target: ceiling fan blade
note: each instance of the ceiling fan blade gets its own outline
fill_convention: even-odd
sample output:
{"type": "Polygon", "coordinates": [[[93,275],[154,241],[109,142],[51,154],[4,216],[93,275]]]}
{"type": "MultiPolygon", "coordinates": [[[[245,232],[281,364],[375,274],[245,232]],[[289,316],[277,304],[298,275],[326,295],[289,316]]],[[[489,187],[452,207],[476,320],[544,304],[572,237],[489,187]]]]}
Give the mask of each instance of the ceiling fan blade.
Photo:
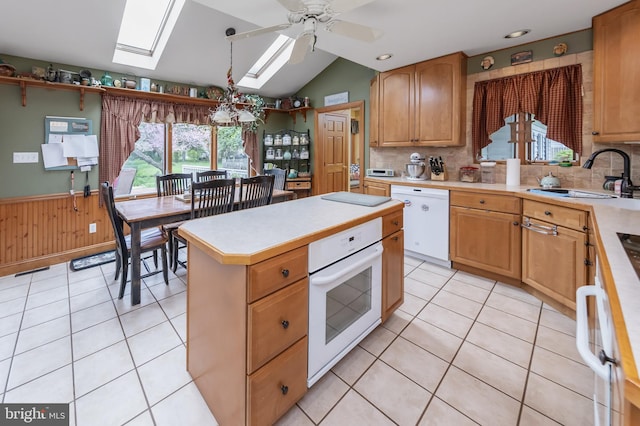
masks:
{"type": "Polygon", "coordinates": [[[331,0],[328,2],[332,5],[330,6],[331,10],[337,13],[343,13],[365,5],[374,1],[374,0],[331,0]]]}
{"type": "Polygon", "coordinates": [[[292,52],[288,62],[291,64],[295,64],[299,63],[303,61],[310,46],[315,36],[313,33],[302,33],[296,40],[292,50],[292,52]]]}
{"type": "Polygon", "coordinates": [[[326,24],[325,29],[330,32],[331,32],[366,42],[373,42],[384,33],[380,30],[366,26],[349,22],[337,20],[332,20],[326,24]]]}
{"type": "Polygon", "coordinates": [[[248,31],[225,37],[227,41],[235,41],[264,34],[282,30],[289,28],[291,25],[290,23],[286,23],[264,28],[260,28],[255,30],[248,31]]]}
{"type": "Polygon", "coordinates": [[[297,12],[303,10],[304,10],[305,6],[302,0],[277,0],[280,4],[288,10],[292,12],[297,12]]]}

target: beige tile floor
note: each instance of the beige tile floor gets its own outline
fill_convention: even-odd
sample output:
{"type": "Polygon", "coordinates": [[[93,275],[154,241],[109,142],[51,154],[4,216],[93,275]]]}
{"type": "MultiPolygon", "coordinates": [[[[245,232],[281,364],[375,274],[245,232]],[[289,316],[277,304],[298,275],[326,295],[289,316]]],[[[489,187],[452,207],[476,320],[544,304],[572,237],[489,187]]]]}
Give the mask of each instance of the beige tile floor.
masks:
{"type": "MultiPolygon", "coordinates": [[[[405,258],[405,302],[386,324],[378,328],[316,384],[278,423],[282,425],[544,425],[559,424],[583,426],[593,424],[592,411],[593,374],[580,360],[574,345],[575,323],[523,291],[490,280],[405,258]]],[[[186,312],[186,277],[184,269],[173,275],[167,288],[159,275],[144,280],[140,305],[131,307],[128,297],[117,300],[118,283],[113,281],[113,263],[73,273],[66,264],[58,264],[45,271],[19,276],[0,277],[0,401],[5,402],[51,402],[70,403],[71,425],[213,425],[217,424],[185,368],[186,312]]]]}

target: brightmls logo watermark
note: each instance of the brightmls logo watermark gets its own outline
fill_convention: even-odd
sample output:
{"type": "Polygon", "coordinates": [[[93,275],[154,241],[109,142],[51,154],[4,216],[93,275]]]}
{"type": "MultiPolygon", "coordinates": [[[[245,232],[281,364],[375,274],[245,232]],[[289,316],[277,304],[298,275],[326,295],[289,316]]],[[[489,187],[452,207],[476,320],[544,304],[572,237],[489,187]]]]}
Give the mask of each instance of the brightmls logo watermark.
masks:
{"type": "Polygon", "coordinates": [[[0,404],[0,426],[34,425],[37,426],[69,426],[69,404],[17,404],[0,404]]]}

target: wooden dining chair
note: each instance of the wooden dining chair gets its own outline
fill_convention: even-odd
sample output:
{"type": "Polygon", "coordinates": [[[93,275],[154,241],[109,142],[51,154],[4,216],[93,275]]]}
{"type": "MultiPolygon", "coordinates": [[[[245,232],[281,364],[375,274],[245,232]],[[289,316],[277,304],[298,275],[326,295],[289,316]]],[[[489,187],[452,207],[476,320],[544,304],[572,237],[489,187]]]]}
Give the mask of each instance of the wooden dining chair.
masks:
{"type": "Polygon", "coordinates": [[[260,175],[247,178],[241,178],[240,182],[241,182],[239,195],[238,210],[257,207],[271,204],[275,179],[274,175],[260,175]]]}
{"type": "MultiPolygon", "coordinates": [[[[120,288],[118,297],[122,299],[125,291],[131,254],[131,240],[130,235],[124,235],[123,220],[116,214],[113,187],[109,182],[104,182],[101,187],[102,196],[114,231],[116,246],[116,271],[114,280],[117,280],[121,270],[122,272],[120,288]]],[[[161,250],[162,264],[162,270],[154,270],[140,277],[143,278],[162,272],[165,283],[168,286],[167,247],[168,237],[158,228],[142,230],[141,237],[141,253],[154,252],[154,259],[157,269],[157,250],[161,250]]]]}
{"type": "Polygon", "coordinates": [[[268,169],[264,170],[265,175],[274,175],[274,189],[282,190],[286,190],[286,183],[288,171],[289,170],[277,168],[268,169]]]}
{"type": "Polygon", "coordinates": [[[189,189],[192,183],[192,173],[174,173],[164,175],[156,176],[157,197],[158,196],[178,195],[183,193],[188,189],[189,189]]]}
{"type": "Polygon", "coordinates": [[[217,179],[227,179],[227,170],[209,170],[208,171],[196,172],[196,182],[202,182],[217,179]]]}
{"type": "MultiPolygon", "coordinates": [[[[163,196],[178,195],[184,194],[191,186],[193,178],[192,173],[174,173],[170,174],[156,176],[157,197],[163,196]]],[[[172,247],[174,240],[172,236],[173,231],[183,222],[174,223],[163,225],[162,228],[169,242],[169,265],[173,268],[175,261],[172,254],[178,251],[172,247]]],[[[178,248],[184,248],[184,246],[178,248]]]]}
{"type": "MultiPolygon", "coordinates": [[[[235,179],[213,179],[202,182],[193,182],[192,187],[191,210],[191,219],[226,213],[233,211],[235,191],[235,179]]],[[[171,234],[174,241],[171,245],[174,251],[172,255],[174,261],[172,264],[172,270],[176,272],[178,264],[186,268],[186,263],[179,260],[178,255],[178,248],[180,244],[186,245],[186,240],[179,235],[176,228],[171,234]]]]}

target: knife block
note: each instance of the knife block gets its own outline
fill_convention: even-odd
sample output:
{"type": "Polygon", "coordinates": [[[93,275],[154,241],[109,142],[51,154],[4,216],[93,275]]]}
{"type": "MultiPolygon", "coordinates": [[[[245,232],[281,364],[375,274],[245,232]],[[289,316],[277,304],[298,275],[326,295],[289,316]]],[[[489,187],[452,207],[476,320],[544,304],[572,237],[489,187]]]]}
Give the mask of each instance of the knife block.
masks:
{"type": "Polygon", "coordinates": [[[435,173],[431,172],[431,180],[434,181],[447,181],[448,179],[448,175],[447,170],[445,165],[443,168],[445,169],[439,174],[437,176],[435,173]]]}

